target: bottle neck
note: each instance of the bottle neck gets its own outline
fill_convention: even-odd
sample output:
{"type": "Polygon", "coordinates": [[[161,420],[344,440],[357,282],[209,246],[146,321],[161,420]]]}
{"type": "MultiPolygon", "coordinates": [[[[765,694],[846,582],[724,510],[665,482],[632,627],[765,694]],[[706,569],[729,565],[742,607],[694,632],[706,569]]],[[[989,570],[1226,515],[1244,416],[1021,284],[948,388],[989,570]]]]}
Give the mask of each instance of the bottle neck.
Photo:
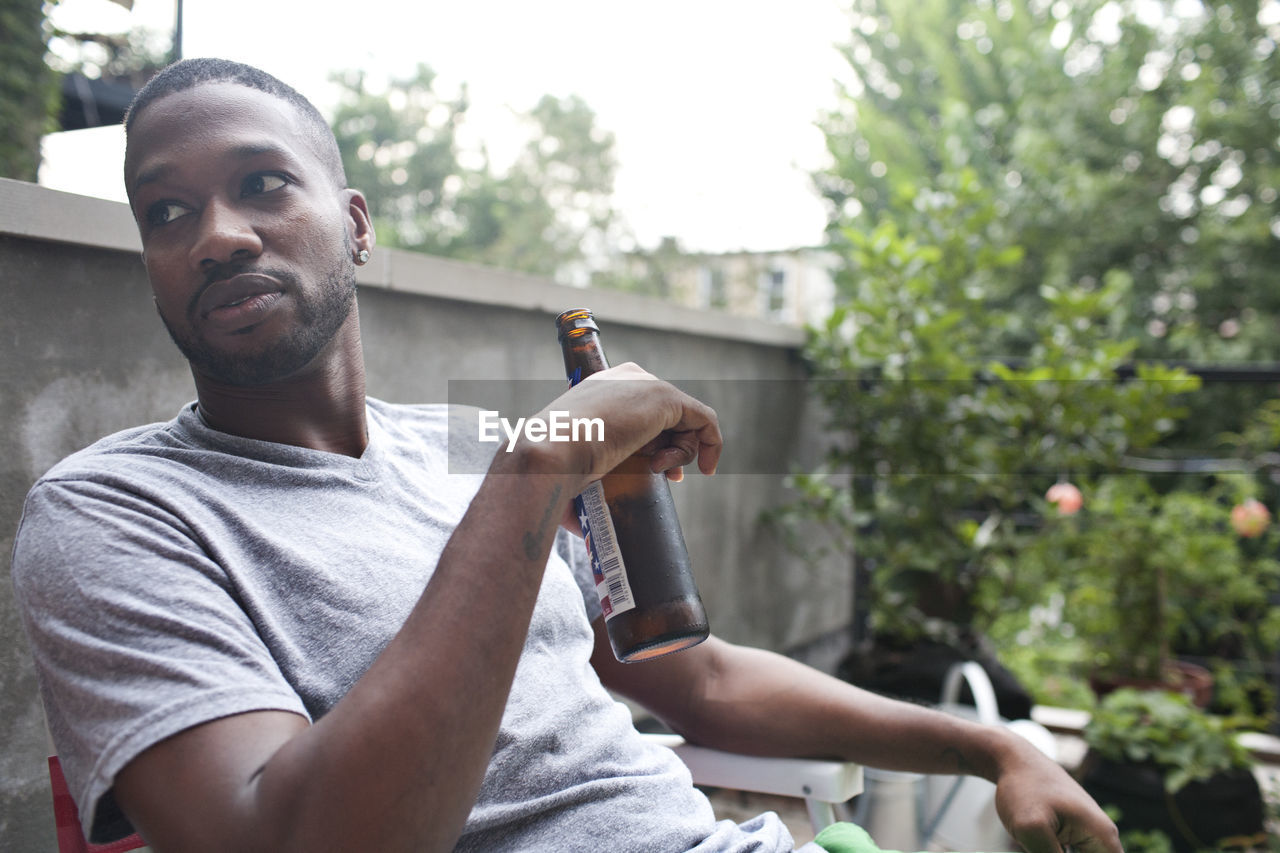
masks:
{"type": "Polygon", "coordinates": [[[609,364],[606,358],[597,333],[593,331],[585,330],[580,333],[566,338],[562,341],[562,350],[566,374],[571,384],[575,384],[590,375],[608,368],[609,364]]]}

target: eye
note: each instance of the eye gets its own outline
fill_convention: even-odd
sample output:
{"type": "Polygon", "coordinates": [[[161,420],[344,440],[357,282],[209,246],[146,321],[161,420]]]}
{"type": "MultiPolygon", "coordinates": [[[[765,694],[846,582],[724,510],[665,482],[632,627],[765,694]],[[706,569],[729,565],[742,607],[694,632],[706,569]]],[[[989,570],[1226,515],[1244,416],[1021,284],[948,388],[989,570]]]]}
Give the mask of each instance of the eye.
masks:
{"type": "Polygon", "coordinates": [[[180,203],[169,201],[160,201],[149,206],[144,214],[147,224],[153,227],[157,227],[189,214],[191,210],[180,203]]]}
{"type": "Polygon", "coordinates": [[[248,176],[242,184],[242,196],[257,195],[273,192],[285,186],[287,182],[283,177],[272,173],[259,173],[248,176]]]}

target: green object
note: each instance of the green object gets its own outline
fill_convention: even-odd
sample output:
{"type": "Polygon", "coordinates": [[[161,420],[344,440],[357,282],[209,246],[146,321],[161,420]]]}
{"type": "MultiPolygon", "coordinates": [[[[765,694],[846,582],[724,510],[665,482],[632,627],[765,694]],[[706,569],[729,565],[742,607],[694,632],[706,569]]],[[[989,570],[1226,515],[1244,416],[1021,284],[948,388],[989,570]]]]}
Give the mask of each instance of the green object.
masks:
{"type": "Polygon", "coordinates": [[[829,853],[896,853],[896,851],[881,851],[869,834],[862,827],[849,823],[835,823],[823,829],[813,841],[829,853]]]}
{"type": "Polygon", "coordinates": [[[815,843],[829,853],[898,853],[898,851],[882,850],[862,827],[851,823],[835,823],[823,829],[814,839],[815,843]]]}

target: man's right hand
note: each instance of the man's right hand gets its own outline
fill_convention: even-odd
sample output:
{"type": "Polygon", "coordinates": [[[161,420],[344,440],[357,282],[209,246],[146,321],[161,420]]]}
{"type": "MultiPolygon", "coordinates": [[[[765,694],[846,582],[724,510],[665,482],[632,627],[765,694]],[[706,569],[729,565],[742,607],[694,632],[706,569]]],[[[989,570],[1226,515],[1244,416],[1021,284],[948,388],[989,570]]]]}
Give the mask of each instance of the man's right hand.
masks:
{"type": "Polygon", "coordinates": [[[666,472],[669,479],[678,480],[683,477],[683,466],[696,463],[703,474],[714,474],[722,449],[722,438],[715,412],[710,407],[631,363],[625,363],[589,376],[556,399],[538,415],[545,418],[552,412],[567,412],[570,418],[600,418],[604,424],[604,439],[543,445],[554,453],[564,452],[561,471],[581,478],[578,490],[608,473],[636,452],[649,457],[652,472],[666,472]]]}

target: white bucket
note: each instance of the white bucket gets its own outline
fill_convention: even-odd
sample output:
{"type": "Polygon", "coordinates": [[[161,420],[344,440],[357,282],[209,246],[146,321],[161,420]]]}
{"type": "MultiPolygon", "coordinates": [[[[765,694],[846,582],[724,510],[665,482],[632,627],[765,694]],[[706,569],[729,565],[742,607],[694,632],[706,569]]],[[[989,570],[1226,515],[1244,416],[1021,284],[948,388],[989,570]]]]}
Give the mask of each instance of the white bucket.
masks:
{"type": "Polygon", "coordinates": [[[857,799],[853,821],[865,829],[881,849],[903,851],[921,850],[921,830],[925,791],[923,774],[863,768],[864,791],[857,799]]]}

